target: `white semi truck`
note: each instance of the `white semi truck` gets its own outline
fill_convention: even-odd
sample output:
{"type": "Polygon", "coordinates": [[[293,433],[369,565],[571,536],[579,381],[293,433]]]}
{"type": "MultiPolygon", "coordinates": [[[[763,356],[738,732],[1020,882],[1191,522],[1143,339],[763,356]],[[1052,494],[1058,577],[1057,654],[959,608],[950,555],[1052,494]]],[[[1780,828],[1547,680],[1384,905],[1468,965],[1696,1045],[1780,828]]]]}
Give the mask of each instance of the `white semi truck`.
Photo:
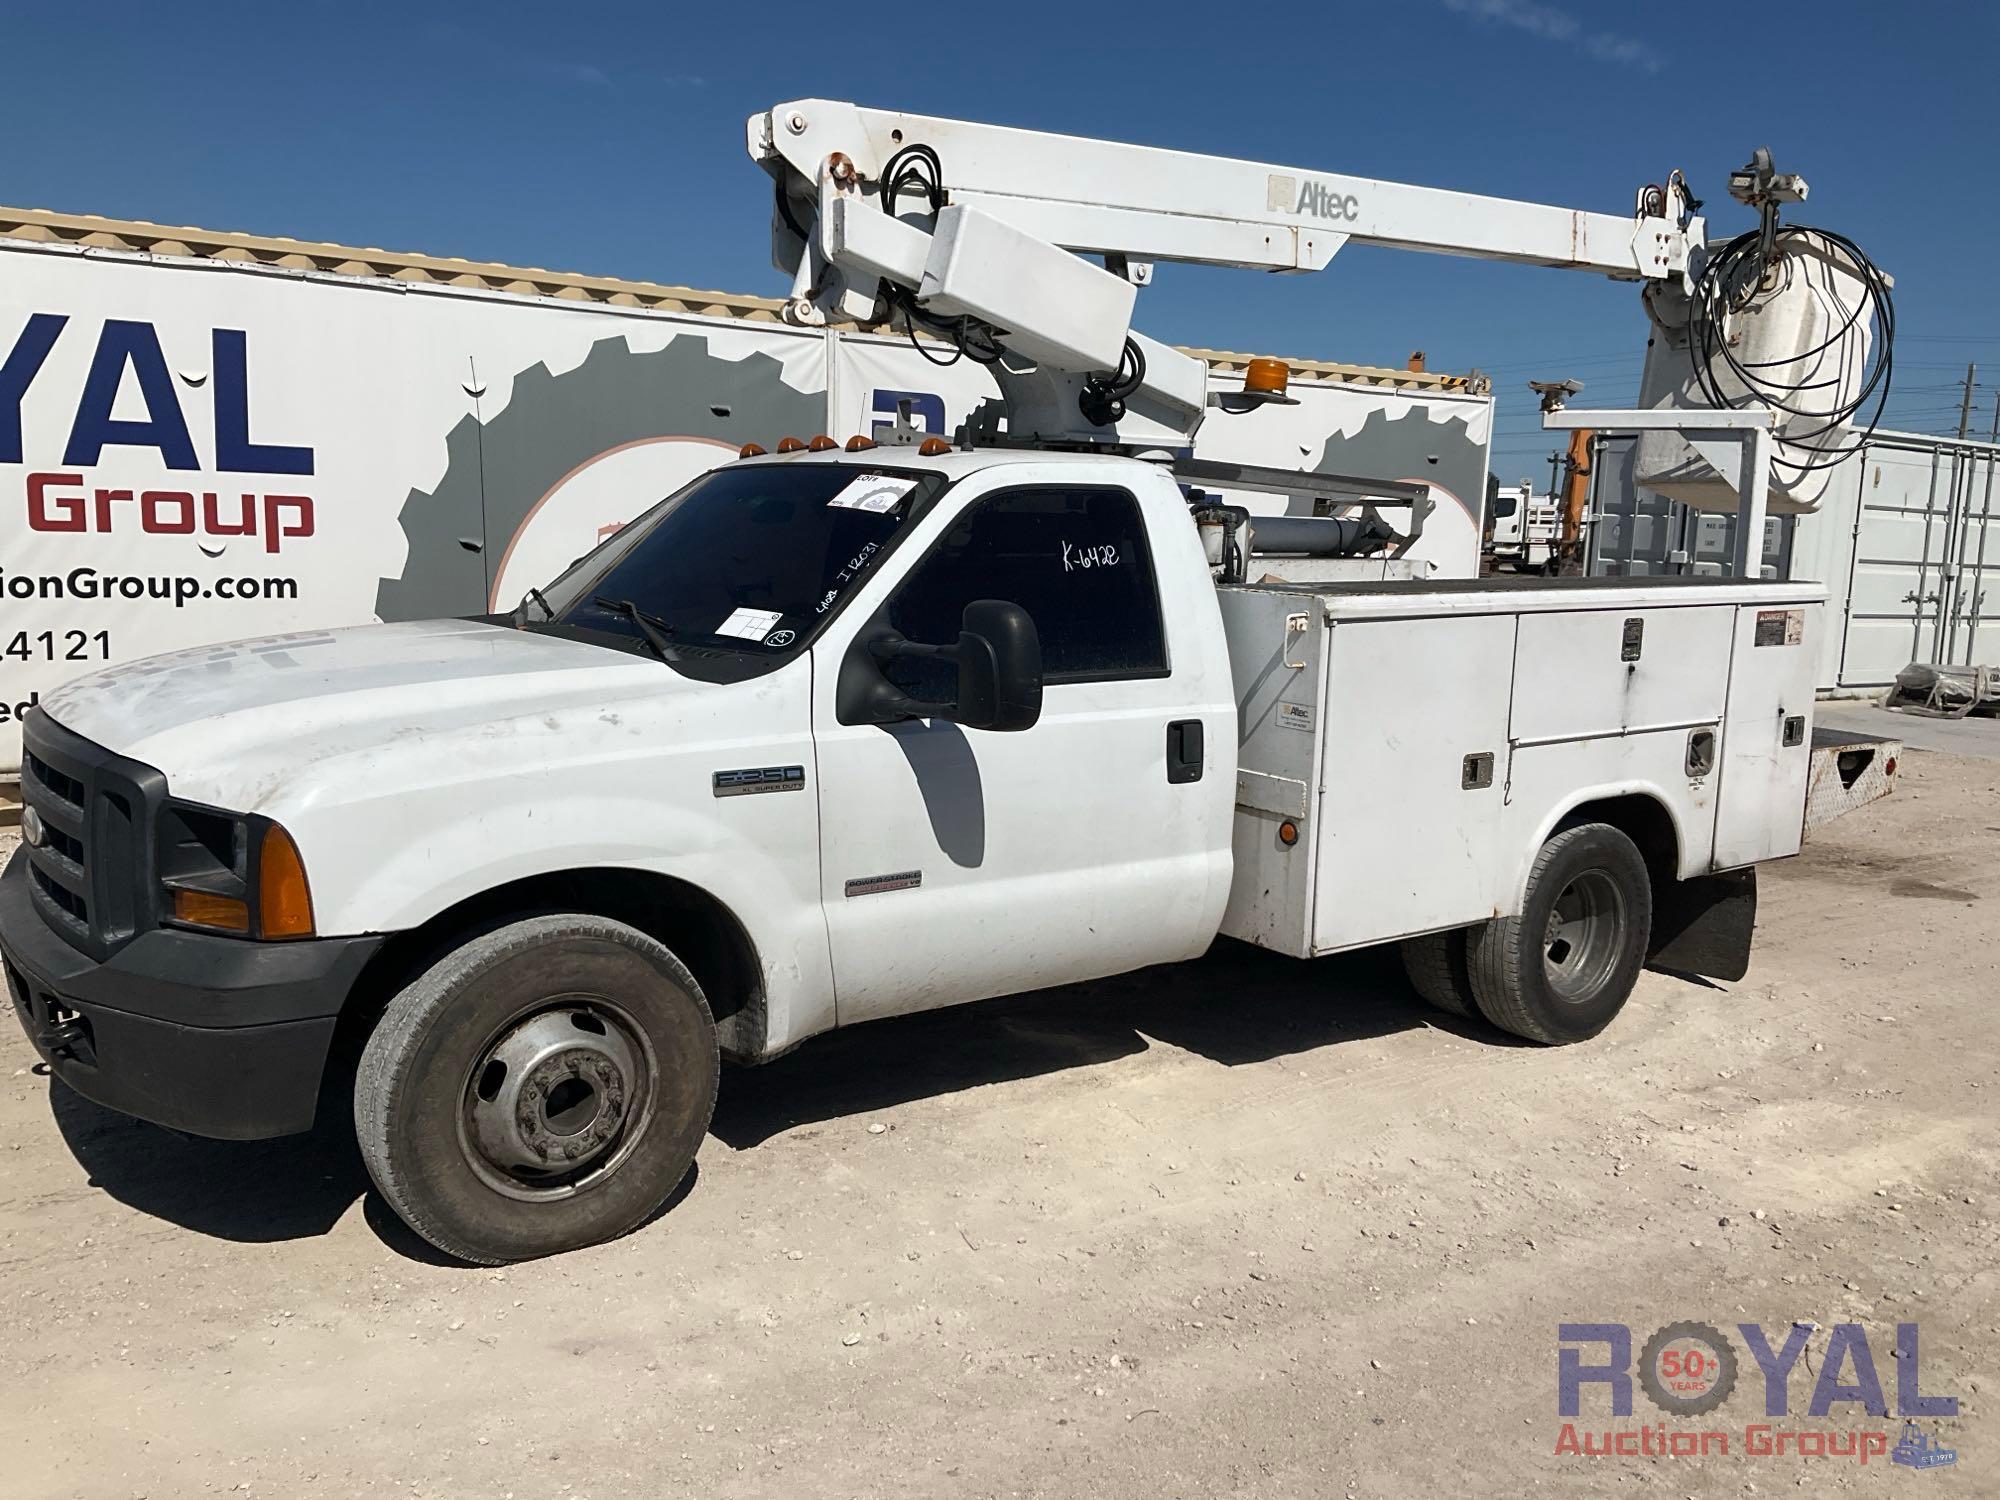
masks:
{"type": "MultiPolygon", "coordinates": [[[[1299,488],[1303,477],[1177,457],[1208,405],[1200,366],[1128,330],[1146,258],[1323,264],[1326,212],[1373,238],[1669,280],[1703,252],[1699,223],[1667,201],[1628,220],[1512,205],[806,101],[751,121],[752,150],[777,180],[776,246],[800,321],[896,312],[967,357],[996,360],[1007,407],[950,441],[796,439],[706,472],[502,614],[284,636],[165,655],[84,678],[53,693],[25,723],[24,847],[0,880],[0,948],[20,1019],[57,1078],[107,1106],[195,1134],[257,1138],[307,1129],[327,1088],[346,1089],[373,1180],[416,1231],[455,1256],[495,1264],[599,1241],[647,1220],[687,1172],[715,1104],[720,1056],[756,1063],[840,1025],[1194,958],[1220,933],[1303,958],[1401,939],[1417,989],[1434,1004],[1548,1044],[1585,1040],[1613,1020],[1649,958],[1728,979],[1746,968],[1758,862],[1799,851],[1810,763],[1817,586],[1734,580],[1436,580],[1400,566],[1424,493],[1317,476],[1329,515],[1253,521],[1204,486],[1299,488]]],[[[1285,400],[1282,370],[1258,368],[1224,407],[1285,400]]]]}

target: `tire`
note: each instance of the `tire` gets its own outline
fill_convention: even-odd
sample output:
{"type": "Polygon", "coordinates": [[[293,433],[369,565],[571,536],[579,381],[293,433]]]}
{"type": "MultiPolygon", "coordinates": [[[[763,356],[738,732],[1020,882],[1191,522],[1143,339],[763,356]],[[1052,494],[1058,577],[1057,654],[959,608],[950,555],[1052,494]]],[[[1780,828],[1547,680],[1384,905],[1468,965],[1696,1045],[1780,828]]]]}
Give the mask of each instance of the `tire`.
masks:
{"type": "Polygon", "coordinates": [[[714,1022],[698,982],[668,949],[631,926],[591,915],[561,914],[523,919],[475,937],[437,962],[393,999],[363,1051],[353,1099],[357,1135],[369,1174],[385,1200],[413,1230],[438,1249],[467,1262],[501,1264],[558,1253],[621,1236],[652,1217],[685,1177],[710,1121],[718,1088],[719,1058],[714,1022]]]}
{"type": "Polygon", "coordinates": [[[1462,928],[1403,940],[1400,945],[1404,966],[1411,983],[1421,998],[1437,1009],[1469,1020],[1480,1015],[1470,984],[1467,955],[1468,931],[1462,928]]]}
{"type": "Polygon", "coordinates": [[[1652,906],[1650,877],[1640,850],[1623,832],[1606,824],[1588,823],[1560,830],[1543,845],[1531,870],[1521,915],[1493,920],[1474,930],[1467,945],[1468,971],[1477,1006],[1492,1024],[1529,1040],[1552,1045],[1584,1041],[1602,1032],[1627,1001],[1645,959],[1650,933],[1652,906]]]}

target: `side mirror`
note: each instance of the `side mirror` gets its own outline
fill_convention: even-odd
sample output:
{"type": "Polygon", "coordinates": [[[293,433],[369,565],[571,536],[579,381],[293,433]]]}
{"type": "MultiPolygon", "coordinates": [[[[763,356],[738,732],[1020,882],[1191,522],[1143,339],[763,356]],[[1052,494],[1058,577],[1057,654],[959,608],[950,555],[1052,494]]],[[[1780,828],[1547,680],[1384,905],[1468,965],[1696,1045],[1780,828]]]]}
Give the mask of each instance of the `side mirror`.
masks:
{"type": "Polygon", "coordinates": [[[956,649],[958,680],[957,703],[944,716],[969,728],[1012,732],[1033,727],[1039,718],[1043,686],[1039,633],[1027,612],[1017,604],[992,599],[970,602],[963,611],[961,632],[956,649]]]}
{"type": "Polygon", "coordinates": [[[1015,732],[1033,727],[1039,720],[1043,686],[1039,636],[1031,617],[1016,603],[981,599],[964,607],[958,641],[950,646],[911,642],[890,628],[861,635],[843,663],[836,686],[836,717],[842,724],[888,724],[915,718],[939,718],[974,729],[1015,732]],[[898,658],[929,658],[951,663],[956,669],[956,698],[949,703],[914,700],[898,690],[881,671],[881,662],[898,658]]]}

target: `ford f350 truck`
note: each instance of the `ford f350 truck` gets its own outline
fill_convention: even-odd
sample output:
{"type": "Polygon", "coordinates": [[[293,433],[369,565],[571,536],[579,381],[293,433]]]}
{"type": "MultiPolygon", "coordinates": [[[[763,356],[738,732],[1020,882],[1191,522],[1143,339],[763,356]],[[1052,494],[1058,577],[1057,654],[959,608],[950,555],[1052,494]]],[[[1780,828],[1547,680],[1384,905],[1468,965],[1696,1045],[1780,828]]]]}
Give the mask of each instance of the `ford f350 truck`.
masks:
{"type": "MultiPolygon", "coordinates": [[[[1435,581],[1411,564],[1426,486],[1253,471],[1185,457],[1209,401],[1202,364],[1129,330],[1144,257],[1316,269],[1348,238],[1579,267],[1648,282],[1659,347],[1686,350],[1688,276],[1704,245],[1678,177],[1641,195],[1634,217],[1595,215],[802,101],[750,121],[751,152],[776,178],[773,240],[798,322],[897,315],[936,352],[994,362],[1004,409],[975,415],[959,442],[790,440],[698,476],[505,614],[277,637],[162,655],[68,683],[25,721],[23,847],[0,878],[0,945],[14,1006],[52,1073],[86,1097],[178,1130],[241,1139],[302,1131],[344,1089],[369,1171],[388,1203],[434,1245],[468,1260],[498,1263],[600,1241],[645,1221],[685,1176],[711,1115],[722,1055],[757,1063],[832,1027],[1193,958],[1220,933],[1302,958],[1401,940],[1417,990],[1436,1005],[1547,1044],[1586,1040],[1614,1019],[1648,958],[1727,979],[1747,966],[1757,863],[1799,851],[1810,770],[1818,586],[1739,579],[1435,581]],[[1255,486],[1305,500],[1315,513],[1252,520],[1228,493],[1255,486]]],[[[1694,465],[1735,427],[1748,434],[1743,533],[1758,535],[1768,473],[1801,452],[1766,412],[1673,410],[1634,419],[1686,423],[1694,465]]],[[[1256,362],[1223,411],[1286,400],[1284,370],[1256,362]]],[[[1803,193],[1761,165],[1747,194],[1803,193]]]]}
{"type": "Polygon", "coordinates": [[[337,1036],[364,1044],[352,1103],[367,1164],[388,1201],[434,1244],[468,1259],[500,1262],[600,1240],[644,1219],[686,1173],[716,1098],[718,1052],[754,1063],[831,1027],[1196,957],[1219,932],[1302,958],[1402,938],[1428,998],[1546,1043],[1586,1039],[1611,1021],[1664,933],[1652,914],[1692,886],[1740,937],[1716,973],[1741,974],[1749,885],[1714,878],[1800,847],[1820,601],[1810,585],[1674,580],[1629,584],[1217,583],[1180,487],[1161,466],[1119,456],[881,452],[748,458],[698,480],[505,617],[365,627],[174,653],[71,683],[27,721],[25,846],[0,879],[0,940],[15,1005],[52,1072],[88,1098],[183,1131],[239,1139],[308,1129],[337,1036]]]}

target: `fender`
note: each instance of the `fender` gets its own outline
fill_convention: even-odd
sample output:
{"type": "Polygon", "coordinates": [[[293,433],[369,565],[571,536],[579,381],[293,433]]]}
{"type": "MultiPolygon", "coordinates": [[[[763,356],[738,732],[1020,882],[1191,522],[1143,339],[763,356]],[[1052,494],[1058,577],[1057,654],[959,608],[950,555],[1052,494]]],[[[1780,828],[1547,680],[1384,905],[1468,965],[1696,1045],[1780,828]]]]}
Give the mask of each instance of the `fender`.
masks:
{"type": "Polygon", "coordinates": [[[1532,836],[1522,842],[1514,869],[1506,876],[1498,915],[1518,915],[1524,907],[1528,878],[1541,848],[1566,818],[1586,804],[1635,795],[1645,797],[1663,812],[1673,830],[1676,846],[1676,877],[1682,881],[1707,873],[1708,860],[1707,849],[1712,840],[1712,827],[1708,830],[1690,829],[1683,811],[1657,781],[1644,777],[1633,777],[1573,789],[1551,807],[1533,828],[1532,836]]]}
{"type": "Polygon", "coordinates": [[[616,786],[550,795],[545,779],[536,787],[437,788],[416,802],[396,798],[396,807],[317,803],[281,818],[297,842],[311,883],[318,929],[324,935],[411,931],[466,900],[517,881],[584,868],[640,870],[680,880],[709,894],[736,918],[758,956],[766,997],[766,1055],[833,1026],[835,1019],[830,956],[819,903],[815,808],[804,796],[716,799],[731,821],[686,797],[643,797],[616,786]],[[355,828],[394,827],[396,837],[378,843],[355,839],[355,828]],[[774,804],[797,804],[796,828],[781,827],[774,804]]]}

